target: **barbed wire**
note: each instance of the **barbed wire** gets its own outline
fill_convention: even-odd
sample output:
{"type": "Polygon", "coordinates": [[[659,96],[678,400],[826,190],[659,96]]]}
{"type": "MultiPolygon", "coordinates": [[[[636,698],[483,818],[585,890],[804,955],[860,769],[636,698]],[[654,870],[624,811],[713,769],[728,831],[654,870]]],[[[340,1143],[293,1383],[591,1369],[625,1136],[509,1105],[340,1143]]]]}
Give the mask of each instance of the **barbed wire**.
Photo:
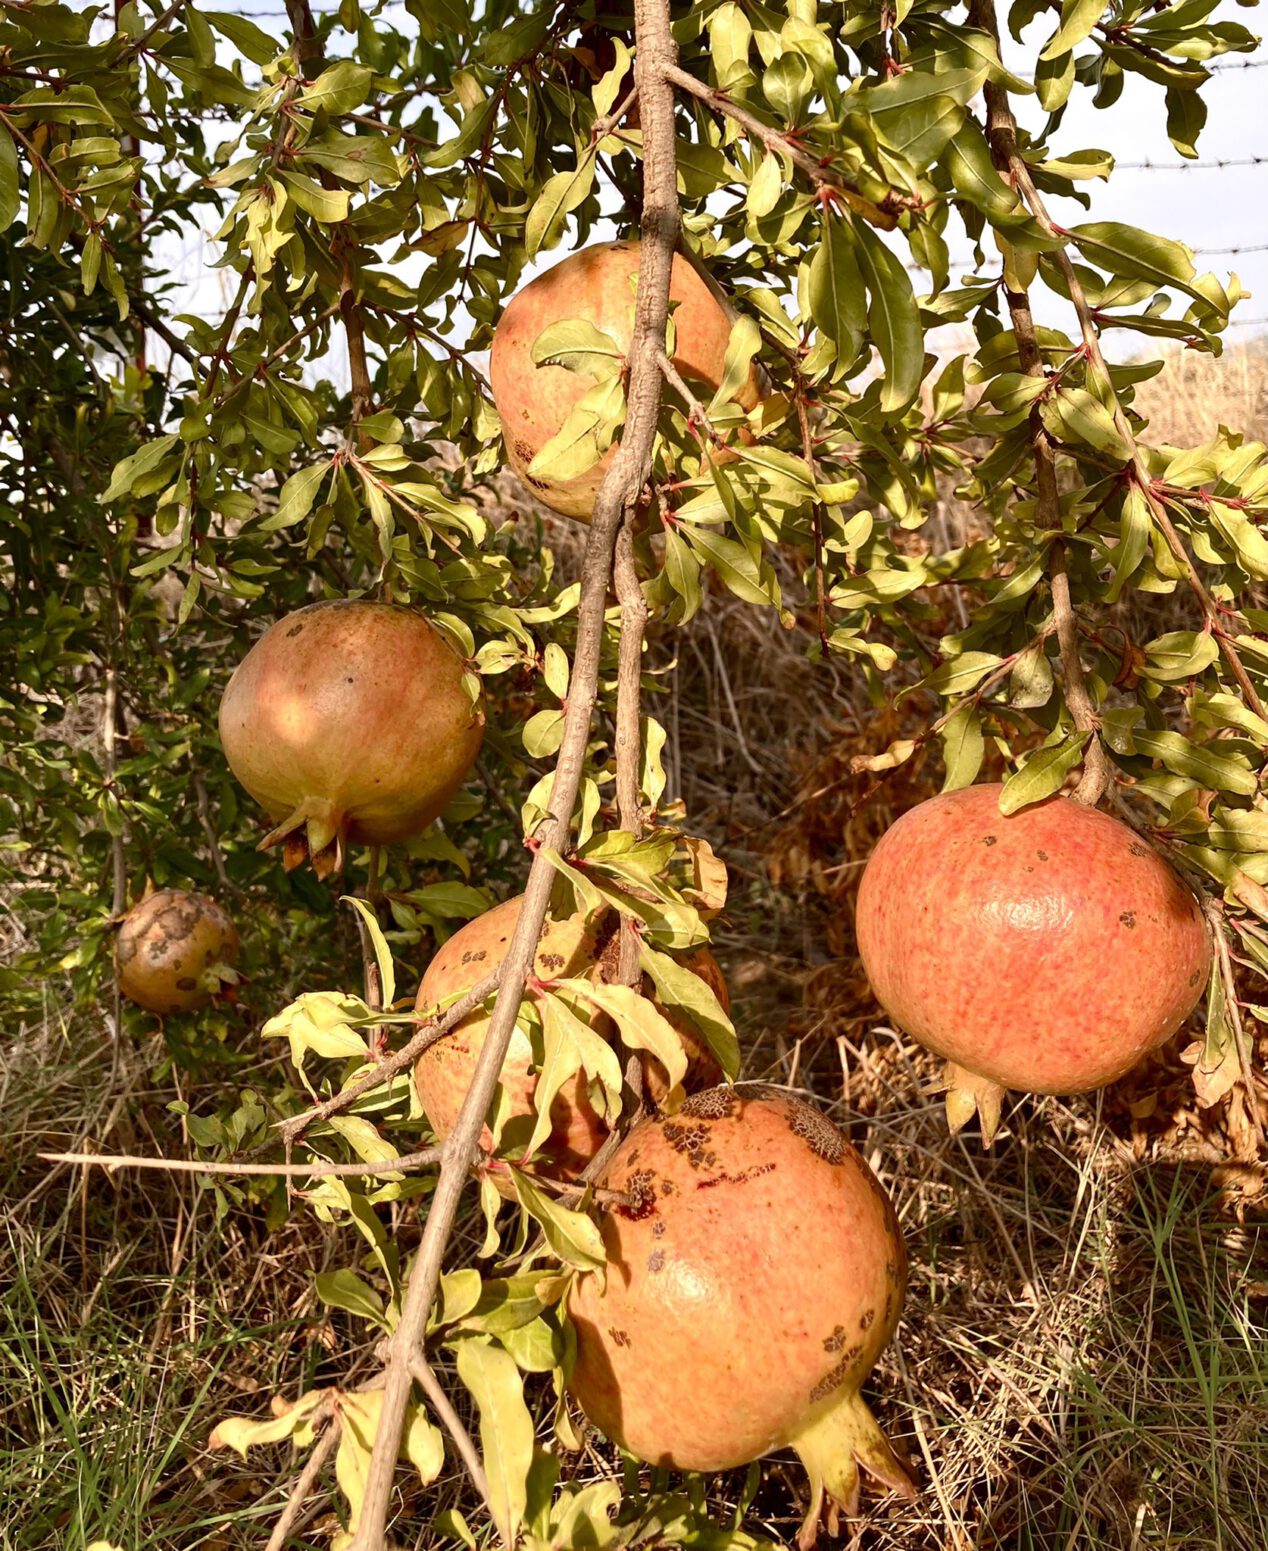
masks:
{"type": "Polygon", "coordinates": [[[1159,163],[1148,160],[1140,162],[1116,162],[1115,170],[1155,171],[1164,172],[1187,172],[1199,170],[1219,170],[1268,165],[1268,156],[1254,156],[1245,158],[1221,158],[1202,161],[1187,161],[1171,163],[1159,163]]]}

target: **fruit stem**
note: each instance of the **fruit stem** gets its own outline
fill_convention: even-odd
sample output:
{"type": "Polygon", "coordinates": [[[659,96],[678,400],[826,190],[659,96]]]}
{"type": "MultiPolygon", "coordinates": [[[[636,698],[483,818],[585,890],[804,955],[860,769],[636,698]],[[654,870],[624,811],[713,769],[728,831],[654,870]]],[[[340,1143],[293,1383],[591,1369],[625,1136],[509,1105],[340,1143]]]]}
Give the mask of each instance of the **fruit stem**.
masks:
{"type": "Polygon", "coordinates": [[[838,1513],[857,1514],[860,1492],[860,1470],[905,1498],[913,1499],[917,1492],[910,1475],[889,1444],[865,1401],[858,1392],[842,1391],[811,1413],[811,1418],[790,1440],[808,1473],[811,1499],[796,1544],[805,1551],[814,1545],[826,1501],[829,1533],[836,1534],[838,1513]]]}

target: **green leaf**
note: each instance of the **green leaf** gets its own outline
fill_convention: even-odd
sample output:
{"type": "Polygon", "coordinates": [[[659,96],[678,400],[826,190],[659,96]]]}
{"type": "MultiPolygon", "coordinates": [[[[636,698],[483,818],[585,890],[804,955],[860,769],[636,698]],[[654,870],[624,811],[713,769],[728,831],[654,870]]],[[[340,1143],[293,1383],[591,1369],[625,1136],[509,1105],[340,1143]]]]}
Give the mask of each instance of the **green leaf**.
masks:
{"type": "Polygon", "coordinates": [[[271,533],[290,526],[304,519],[310,511],[319,489],[332,464],[327,461],[299,471],[287,479],[280,492],[276,510],[259,524],[258,531],[271,533]]]}
{"type": "Polygon", "coordinates": [[[1219,659],[1219,648],[1212,634],[1192,631],[1176,631],[1159,636],[1146,645],[1147,664],[1143,670],[1145,676],[1165,682],[1178,682],[1198,675],[1219,659]]]}
{"type": "Polygon", "coordinates": [[[743,386],[749,381],[752,363],[761,346],[761,331],[755,320],[741,313],[731,324],[721,378],[709,406],[710,413],[717,413],[723,405],[735,401],[743,386]]]}
{"type": "Polygon", "coordinates": [[[534,342],[531,354],[535,365],[558,365],[571,371],[587,374],[599,382],[620,374],[624,364],[625,353],[613,338],[585,319],[563,319],[548,325],[534,342]]]}
{"type": "Polygon", "coordinates": [[[1126,224],[1114,222],[1086,223],[1070,229],[1069,235],[1086,258],[1113,273],[1146,279],[1161,287],[1173,285],[1201,298],[1190,283],[1195,274],[1191,250],[1179,242],[1157,236],[1126,224]]]}
{"type": "Polygon", "coordinates": [[[664,1008],[677,1010],[686,1016],[703,1037],[729,1080],[734,1080],[739,1074],[741,1058],[738,1040],[732,1023],[715,994],[703,979],[668,955],[640,943],[639,956],[640,967],[652,978],[658,1000],[664,1008]]]}
{"type": "Polygon", "coordinates": [[[294,170],[279,169],[277,176],[289,196],[300,209],[324,224],[337,224],[348,220],[350,194],[346,190],[325,188],[314,180],[294,170]]]}
{"type": "Polygon", "coordinates": [[[539,1225],[553,1253],[567,1264],[584,1271],[600,1271],[606,1263],[606,1254],[598,1227],[587,1214],[565,1207],[537,1187],[522,1171],[511,1166],[509,1170],[519,1203],[539,1225]]]}
{"type": "Polygon", "coordinates": [[[385,1312],[383,1302],[378,1292],[349,1269],[341,1269],[331,1272],[318,1272],[315,1278],[315,1289],[320,1300],[329,1307],[337,1308],[383,1325],[385,1312]]]}
{"type": "Polygon", "coordinates": [[[1078,46],[1090,36],[1106,8],[1105,0],[1063,0],[1059,28],[1042,51],[1040,59],[1050,60],[1078,46]]]}
{"type": "Polygon", "coordinates": [[[18,163],[15,143],[7,131],[0,129],[0,232],[7,230],[15,218],[20,206],[18,163]]]}
{"type": "Polygon", "coordinates": [[[848,360],[857,353],[867,319],[867,301],[858,248],[850,222],[825,209],[820,224],[820,239],[810,263],[807,297],[811,315],[819,329],[837,345],[838,355],[848,360]]]}
{"type": "Polygon", "coordinates": [[[981,767],[984,754],[984,740],[979,712],[974,704],[967,702],[957,708],[942,729],[941,736],[943,742],[945,773],[942,791],[949,792],[972,785],[981,767]]]}
{"type": "Polygon", "coordinates": [[[593,984],[586,979],[560,980],[559,985],[579,998],[583,998],[612,1018],[618,1028],[622,1042],[629,1049],[646,1051],[657,1060],[667,1073],[671,1090],[679,1087],[686,1075],[687,1060],[681,1037],[678,1032],[651,1000],[629,986],[618,984],[593,984]]]}
{"type": "Polygon", "coordinates": [[[1119,463],[1129,462],[1133,451],[1118,428],[1111,413],[1094,395],[1084,388],[1066,388],[1062,387],[1042,400],[1038,408],[1045,427],[1058,441],[1075,446],[1084,445],[1104,454],[1119,463]]]}
{"type": "Polygon", "coordinates": [[[472,1337],[458,1343],[456,1358],[459,1377],[474,1399],[479,1412],[480,1443],[489,1490],[491,1514],[505,1546],[515,1545],[527,1502],[527,1483],[534,1452],[534,1423],[524,1400],[522,1378],[512,1356],[485,1337],[472,1337]]]}
{"type": "Polygon", "coordinates": [[[1149,550],[1152,531],[1152,515],[1147,501],[1140,488],[1133,483],[1124,497],[1119,526],[1119,542],[1111,553],[1114,571],[1107,602],[1116,602],[1149,550]]]}
{"type": "Polygon", "coordinates": [[[361,918],[373,948],[379,972],[382,1005],[389,1008],[395,1000],[395,972],[391,950],[385,938],[375,912],[366,901],[352,896],[341,896],[342,902],[350,904],[361,918]]]}
{"type": "Polygon", "coordinates": [[[1169,730],[1158,731],[1145,728],[1135,728],[1131,735],[1137,752],[1145,757],[1157,759],[1176,774],[1190,778],[1205,787],[1232,792],[1243,797],[1254,797],[1259,789],[1256,776],[1244,754],[1220,753],[1221,744],[1197,745],[1177,732],[1169,730]]]}
{"type": "Polygon", "coordinates": [[[549,1138],[552,1128],[551,1108],[558,1092],[579,1070],[599,1080],[607,1099],[606,1112],[613,1120],[619,1111],[622,1080],[620,1061],[611,1046],[593,1029],[577,1016],[561,997],[550,993],[536,1002],[543,1024],[543,1055],[538,1065],[533,1104],[537,1113],[534,1129],[524,1151],[530,1158],[549,1138]]]}
{"type": "Polygon", "coordinates": [[[763,157],[749,185],[746,196],[746,208],[750,216],[756,220],[762,219],[773,211],[783,191],[784,184],[782,167],[778,157],[768,150],[763,157]]]}
{"type": "Polygon", "coordinates": [[[1089,734],[1075,731],[1057,744],[1042,748],[1031,754],[1024,764],[1007,779],[1001,791],[999,805],[1001,813],[1007,815],[1048,798],[1061,789],[1069,772],[1080,764],[1089,734]]]}
{"type": "Polygon", "coordinates": [[[167,435],[145,443],[139,450],[115,465],[109,485],[100,498],[103,504],[117,499],[128,492],[145,475],[153,470],[161,463],[176,444],[178,439],[175,435],[167,435]]]}
{"type": "Polygon", "coordinates": [[[1185,158],[1195,158],[1197,154],[1197,143],[1207,118],[1206,102],[1199,91],[1171,86],[1167,88],[1165,95],[1168,137],[1178,153],[1185,158]]]}
{"type": "Polygon", "coordinates": [[[914,401],[922,380],[924,365],[924,338],[911,281],[898,257],[890,250],[867,224],[857,220],[853,221],[861,269],[868,291],[868,321],[871,334],[886,370],[881,392],[881,409],[888,414],[901,413],[914,401]]]}
{"type": "Polygon", "coordinates": [[[947,659],[922,682],[921,687],[946,696],[963,695],[971,690],[992,671],[1000,666],[1002,659],[994,654],[977,651],[969,651],[947,659]]]}
{"type": "Polygon", "coordinates": [[[371,67],[344,59],[323,70],[313,83],[296,97],[296,105],[313,112],[322,110],[333,117],[348,112],[364,101],[370,89],[373,73],[371,67]]]}
{"type": "Polygon", "coordinates": [[[532,259],[541,251],[554,249],[562,239],[569,213],[577,208],[587,197],[594,183],[595,157],[588,151],[583,153],[576,167],[556,174],[547,180],[529,212],[525,227],[525,250],[527,258],[532,259]]]}
{"type": "Polygon", "coordinates": [[[218,12],[205,12],[206,20],[246,57],[256,64],[264,64],[276,57],[282,48],[281,40],[271,37],[252,22],[244,17],[230,13],[218,12]]]}

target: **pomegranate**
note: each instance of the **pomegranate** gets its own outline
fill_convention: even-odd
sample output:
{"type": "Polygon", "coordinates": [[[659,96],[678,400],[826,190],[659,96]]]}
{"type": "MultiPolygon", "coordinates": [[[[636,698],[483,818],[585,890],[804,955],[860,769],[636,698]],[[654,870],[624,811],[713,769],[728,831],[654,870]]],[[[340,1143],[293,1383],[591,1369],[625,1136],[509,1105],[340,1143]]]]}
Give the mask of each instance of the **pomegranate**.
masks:
{"type": "Polygon", "coordinates": [[[859,890],[856,927],[859,950],[878,1001],[910,1035],[948,1061],[948,1118],[957,1130],[979,1109],[987,1145],[994,1135],[1004,1089],[1063,1094],[1092,1090],[1115,1081],[1176,1032],[1200,999],[1210,966],[1211,946],[1198,903],[1169,867],[1128,826],[1061,795],[1004,817],[999,810],[1000,785],[982,785],[940,795],[907,812],[882,837],[866,867],[859,890]]]}
{"type": "Polygon", "coordinates": [[[484,718],[463,687],[463,660],[423,615],[400,607],[365,600],[314,603],[280,620],[254,645],[232,675],[220,704],[219,731],[230,768],[277,824],[260,844],[262,849],[282,841],[288,870],[309,855],[322,878],[341,865],[347,842],[378,845],[404,840],[421,832],[441,813],[467,774],[481,745],[484,718]]]}
{"type": "MultiPolygon", "coordinates": [[[[430,962],[415,1000],[418,1012],[426,1016],[467,991],[500,964],[519,918],[523,898],[515,897],[472,921],[449,939],[430,962]]],[[[483,1009],[466,1017],[453,1032],[426,1049],[415,1064],[415,1083],[424,1112],[439,1139],[448,1137],[469,1087],[489,1028],[490,1013],[483,1009]]],[[[540,980],[575,978],[609,981],[617,969],[616,912],[607,912],[595,919],[579,915],[548,922],[536,952],[534,972],[540,980]]],[[[558,1178],[576,1178],[606,1139],[610,1127],[590,1101],[586,1073],[579,1071],[560,1088],[551,1105],[552,1130],[534,1157],[558,1178]]],[[[507,1122],[519,1122],[526,1142],[535,1122],[534,1095],[537,1081],[530,1037],[517,1025],[501,1073],[507,1122]]],[[[673,1008],[659,1008],[682,1038],[689,1063],[684,1085],[689,1091],[718,1080],[721,1068],[688,1019],[673,1008]]],[[[708,985],[725,1009],[730,1005],[720,969],[711,954],[702,948],[684,962],[708,985]]],[[[644,1056],[644,1080],[650,1096],[657,1102],[664,1100],[669,1086],[661,1064],[644,1056]]],[[[609,1020],[600,1016],[591,1022],[607,1038],[612,1032],[609,1020]]],[[[481,1144],[491,1150],[493,1138],[486,1126],[481,1144]]]]}
{"type": "MultiPolygon", "coordinates": [[[[582,318],[610,337],[622,352],[628,351],[633,332],[635,281],[639,267],[639,242],[630,240],[593,245],[564,259],[522,288],[508,304],[494,332],[490,362],[491,385],[511,465],[546,505],[563,514],[588,520],[613,451],[573,479],[553,480],[528,473],[532,460],[560,429],[574,405],[594,384],[589,375],[557,365],[535,365],[532,352],[536,341],[551,323],[582,318]]],[[[685,378],[703,387],[706,401],[721,382],[731,323],[727,310],[688,260],[676,254],[672,264],[670,297],[675,330],[674,364],[685,378]]],[[[755,367],[735,397],[742,408],[752,409],[759,400],[759,382],[755,367]]]]}
{"type": "Polygon", "coordinates": [[[241,943],[231,918],[214,900],[202,895],[164,888],[147,894],[125,915],[117,937],[115,953],[117,981],[122,994],[141,1007],[160,1015],[194,1010],[210,1002],[227,976],[220,974],[236,961],[241,943]]]}
{"type": "Polygon", "coordinates": [[[860,1468],[907,1496],[914,1488],[860,1394],[860,1387],[897,1326],[905,1285],[907,1259],[893,1208],[879,1181],[834,1125],[810,1104],[761,1083],[709,1089],[690,1097],[674,1117],[644,1120],[630,1131],[599,1182],[627,1199],[605,1209],[601,1225],[607,1255],[606,1278],[586,1274],[575,1279],[567,1301],[579,1344],[571,1390],[589,1420],[622,1447],[650,1464],[696,1471],[728,1469],[791,1445],[810,1474],[811,1500],[799,1544],[812,1544],[826,1495],[833,1529],[838,1508],[856,1511],[860,1468]]]}

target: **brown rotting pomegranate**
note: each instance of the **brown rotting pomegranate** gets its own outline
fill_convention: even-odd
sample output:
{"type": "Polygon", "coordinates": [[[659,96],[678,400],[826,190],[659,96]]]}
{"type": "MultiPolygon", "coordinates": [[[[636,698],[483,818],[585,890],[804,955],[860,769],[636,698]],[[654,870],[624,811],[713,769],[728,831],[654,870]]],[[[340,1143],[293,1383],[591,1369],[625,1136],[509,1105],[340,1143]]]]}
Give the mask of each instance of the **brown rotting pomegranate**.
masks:
{"type": "Polygon", "coordinates": [[[124,916],[115,944],[116,975],[121,994],[148,1011],[163,1015],[194,1010],[210,1003],[226,979],[236,978],[219,972],[230,971],[239,954],[240,940],[232,919],[215,900],[203,895],[167,888],[148,893],[124,916]]]}

